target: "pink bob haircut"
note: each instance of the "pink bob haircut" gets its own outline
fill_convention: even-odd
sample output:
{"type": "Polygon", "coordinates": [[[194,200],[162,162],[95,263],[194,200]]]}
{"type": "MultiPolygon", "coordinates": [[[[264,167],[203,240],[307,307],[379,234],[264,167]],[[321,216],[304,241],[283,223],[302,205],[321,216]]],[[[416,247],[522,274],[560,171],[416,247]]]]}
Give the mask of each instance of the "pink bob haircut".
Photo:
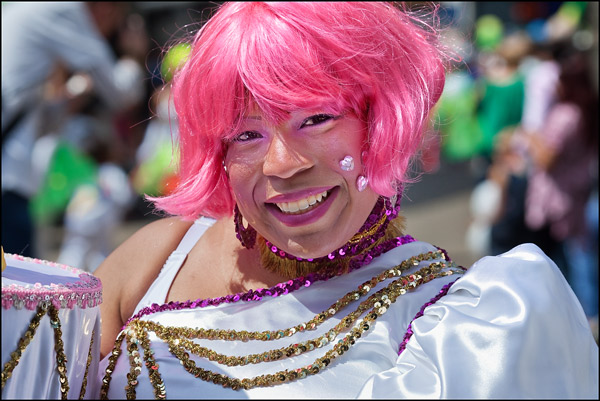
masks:
{"type": "Polygon", "coordinates": [[[236,134],[236,123],[252,107],[257,105],[269,123],[280,123],[293,110],[318,107],[337,113],[350,110],[367,122],[365,169],[371,188],[380,195],[392,196],[407,178],[411,161],[421,145],[430,110],[440,97],[445,82],[444,55],[437,30],[406,10],[391,3],[369,2],[232,2],[223,4],[194,37],[189,58],[173,78],[172,97],[178,117],[180,154],[179,185],[169,196],[148,199],[166,213],[190,220],[202,215],[217,218],[232,215],[235,203],[223,164],[228,140],[236,134]]]}

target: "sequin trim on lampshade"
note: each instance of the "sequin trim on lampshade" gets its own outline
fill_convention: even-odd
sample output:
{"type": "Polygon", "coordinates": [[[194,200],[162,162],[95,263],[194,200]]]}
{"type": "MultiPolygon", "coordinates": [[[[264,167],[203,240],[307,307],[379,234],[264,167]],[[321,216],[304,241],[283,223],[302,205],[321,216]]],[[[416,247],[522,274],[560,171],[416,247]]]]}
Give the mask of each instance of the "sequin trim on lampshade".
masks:
{"type": "Polygon", "coordinates": [[[102,285],[100,280],[92,275],[70,266],[54,262],[7,253],[7,267],[3,274],[1,301],[4,309],[14,308],[18,310],[24,307],[29,310],[36,310],[39,306],[51,304],[57,309],[67,309],[95,307],[102,303],[102,285]],[[11,263],[18,264],[38,264],[44,266],[52,266],[73,274],[74,282],[43,284],[39,283],[20,285],[13,283],[4,285],[4,278],[11,278],[11,263]]]}

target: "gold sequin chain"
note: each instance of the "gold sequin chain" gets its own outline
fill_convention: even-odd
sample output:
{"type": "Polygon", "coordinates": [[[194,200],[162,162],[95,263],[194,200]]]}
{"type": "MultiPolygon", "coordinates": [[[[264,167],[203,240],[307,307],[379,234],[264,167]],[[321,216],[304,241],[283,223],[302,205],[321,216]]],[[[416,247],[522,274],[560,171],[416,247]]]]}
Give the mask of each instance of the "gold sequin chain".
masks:
{"type": "Polygon", "coordinates": [[[290,328],[278,330],[260,332],[213,329],[195,328],[195,329],[183,327],[179,328],[165,327],[157,323],[150,321],[132,320],[131,325],[142,325],[145,329],[153,331],[162,339],[172,337],[176,332],[180,337],[188,339],[202,339],[232,341],[245,341],[252,340],[269,341],[291,336],[299,332],[307,330],[316,330],[317,327],[343,309],[348,305],[364,296],[379,283],[387,279],[399,276],[404,271],[411,267],[416,267],[421,261],[444,258],[444,254],[440,251],[432,251],[414,256],[368,280],[358,286],[357,290],[351,291],[326,309],[315,315],[313,319],[290,328]]]}
{"type": "Polygon", "coordinates": [[[92,332],[90,343],[88,351],[88,355],[86,363],[86,366],[82,383],[82,387],[81,385],[79,400],[84,399],[87,387],[87,383],[89,368],[93,359],[93,348],[95,333],[95,328],[92,332]]]}
{"type": "MultiPolygon", "coordinates": [[[[222,364],[230,366],[240,366],[278,360],[287,357],[296,356],[323,346],[335,339],[339,332],[349,327],[367,310],[374,307],[381,308],[381,301],[388,306],[390,301],[384,293],[384,300],[378,299],[381,294],[372,295],[344,318],[333,328],[317,338],[261,353],[244,356],[230,356],[219,354],[209,348],[203,347],[188,339],[191,338],[198,338],[194,331],[186,328],[168,328],[151,321],[137,321],[133,324],[146,330],[155,332],[157,336],[171,347],[185,349],[200,357],[222,364]]],[[[352,301],[357,299],[366,294],[381,281],[400,275],[401,271],[412,265],[418,265],[419,261],[438,258],[442,256],[442,252],[432,252],[427,254],[419,255],[406,261],[402,264],[386,271],[358,286],[359,290],[348,293],[342,300],[331,306],[329,310],[318,315],[319,323],[329,318],[352,301]]],[[[216,339],[232,340],[241,336],[245,339],[265,340],[263,332],[243,332],[227,331],[223,337],[217,337],[216,339]]],[[[289,332],[288,337],[295,333],[292,328],[289,332]]],[[[278,334],[284,333],[282,329],[278,334]]],[[[429,265],[431,270],[433,265],[429,265]]]]}
{"type": "Polygon", "coordinates": [[[40,307],[38,307],[35,314],[30,322],[28,330],[25,332],[24,336],[19,339],[16,350],[11,353],[11,358],[9,362],[5,363],[4,368],[1,374],[1,383],[3,389],[6,382],[12,375],[12,372],[19,362],[22,354],[31,341],[40,323],[41,318],[46,314],[47,310],[40,307]]]}
{"type": "Polygon", "coordinates": [[[3,389],[7,381],[12,375],[13,370],[16,368],[24,351],[33,339],[40,322],[44,315],[48,314],[50,320],[50,324],[54,332],[56,362],[60,385],[61,399],[67,399],[69,388],[67,373],[67,359],[64,350],[64,344],[62,340],[62,336],[61,323],[58,314],[58,310],[51,304],[47,302],[43,302],[38,307],[33,317],[25,334],[19,339],[16,350],[12,352],[10,361],[5,364],[1,374],[1,384],[3,389]]]}
{"type": "Polygon", "coordinates": [[[101,390],[101,398],[106,399],[111,376],[121,351],[122,340],[126,339],[126,347],[130,362],[130,371],[127,375],[128,383],[126,387],[127,399],[134,399],[138,376],[142,371],[139,345],[143,350],[144,359],[157,400],[166,397],[165,386],[158,372],[158,365],[154,359],[148,336],[150,330],[168,345],[170,352],[179,359],[186,371],[198,378],[234,389],[270,386],[305,377],[319,372],[329,366],[332,360],[344,354],[365,332],[369,330],[376,319],[387,311],[388,307],[400,296],[422,284],[439,277],[464,272],[451,262],[443,261],[434,262],[412,274],[401,276],[402,272],[426,260],[445,259],[442,251],[435,251],[414,256],[366,281],[307,322],[287,329],[271,331],[245,331],[176,327],[166,327],[151,321],[132,320],[118,336],[107,367],[101,390]],[[356,309],[341,319],[339,323],[327,332],[310,340],[257,354],[242,356],[230,356],[221,354],[195,343],[192,339],[224,340],[228,341],[239,340],[243,341],[254,340],[267,341],[292,335],[305,330],[312,330],[350,304],[366,295],[381,282],[394,277],[399,277],[360,303],[356,309]],[[237,366],[272,361],[295,356],[333,342],[343,331],[348,333],[323,355],[311,364],[297,369],[281,371],[276,373],[243,379],[233,378],[197,367],[188,352],[205,359],[229,366],[237,366]],[[366,312],[365,318],[358,322],[359,317],[366,312]]]}
{"type": "MultiPolygon", "coordinates": [[[[372,310],[341,339],[322,357],[317,359],[311,364],[297,369],[280,371],[273,374],[262,375],[251,378],[238,379],[197,367],[195,362],[182,347],[174,347],[169,344],[169,351],[178,358],[187,372],[205,381],[214,383],[236,390],[243,388],[247,390],[256,387],[264,387],[276,385],[304,378],[310,375],[316,374],[328,367],[334,359],[339,357],[349,350],[352,345],[373,326],[375,320],[386,312],[390,304],[396,301],[398,297],[426,282],[430,281],[435,278],[463,272],[463,270],[456,270],[452,269],[441,271],[443,267],[451,267],[442,262],[435,262],[430,265],[409,276],[404,280],[400,279],[395,281],[377,293],[377,299],[372,310]]],[[[332,343],[343,329],[337,327],[327,333],[332,343]]]]}

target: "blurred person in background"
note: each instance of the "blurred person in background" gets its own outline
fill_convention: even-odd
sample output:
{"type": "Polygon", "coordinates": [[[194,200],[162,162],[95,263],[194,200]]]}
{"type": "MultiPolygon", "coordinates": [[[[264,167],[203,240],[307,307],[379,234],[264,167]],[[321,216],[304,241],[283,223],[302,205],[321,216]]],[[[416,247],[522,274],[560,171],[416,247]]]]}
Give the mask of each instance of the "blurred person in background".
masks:
{"type": "Polygon", "coordinates": [[[473,218],[466,233],[466,242],[472,253],[481,256],[491,254],[496,255],[507,251],[521,243],[528,241],[523,232],[524,195],[526,188],[526,171],[522,163],[516,161],[508,144],[513,131],[521,122],[525,92],[524,77],[519,70],[521,61],[529,51],[532,40],[523,32],[516,32],[501,39],[497,46],[491,51],[485,51],[480,54],[480,63],[482,75],[477,83],[480,100],[476,109],[479,136],[478,151],[473,160],[477,171],[473,171],[477,184],[473,190],[470,201],[470,211],[473,218]]]}
{"type": "Polygon", "coordinates": [[[466,242],[471,252],[479,257],[487,255],[498,255],[508,251],[521,243],[532,242],[532,238],[524,220],[524,206],[527,187],[527,163],[519,149],[515,128],[507,128],[497,135],[491,159],[491,163],[486,170],[484,179],[476,185],[471,194],[470,201],[470,211],[472,219],[466,234],[466,242]]]}
{"type": "Polygon", "coordinates": [[[522,58],[529,52],[530,41],[527,35],[523,33],[515,33],[505,37],[493,51],[480,53],[482,75],[477,84],[480,98],[477,107],[476,113],[482,136],[479,153],[486,161],[489,166],[498,134],[505,129],[517,126],[521,121],[524,98],[524,78],[518,68],[522,58]]]}
{"type": "MultiPolygon", "coordinates": [[[[38,222],[51,222],[62,215],[64,233],[57,258],[58,263],[75,266],[85,271],[93,272],[96,268],[114,248],[114,235],[136,199],[128,173],[132,153],[130,148],[135,141],[135,131],[131,126],[140,121],[139,109],[146,106],[145,102],[138,102],[115,113],[101,101],[92,101],[87,107],[68,117],[62,126],[56,130],[58,137],[58,151],[68,151],[74,159],[90,167],[83,173],[78,169],[70,169],[69,161],[66,165],[56,154],[42,190],[33,200],[34,212],[38,222]],[[53,184],[55,174],[65,174],[68,184],[58,191],[53,184]]],[[[117,54],[131,54],[127,49],[147,49],[149,40],[146,34],[145,23],[139,14],[129,14],[123,28],[119,31],[113,47],[117,54]]],[[[147,99],[139,94],[139,99],[147,99]]],[[[140,63],[144,60],[139,56],[140,63]]],[[[45,137],[36,142],[43,141],[45,137]]]]}
{"type": "Polygon", "coordinates": [[[564,254],[566,270],[565,274],[581,302],[588,318],[598,317],[597,257],[594,253],[593,233],[594,227],[589,225],[586,216],[588,202],[593,202],[592,194],[593,184],[597,178],[598,140],[598,97],[592,82],[588,59],[584,53],[575,52],[561,61],[556,88],[556,101],[550,107],[541,129],[524,136],[528,142],[528,150],[532,164],[525,204],[525,220],[528,227],[536,233],[535,240],[550,256],[564,254]]]}
{"type": "MultiPolygon", "coordinates": [[[[544,132],[550,127],[549,114],[558,101],[559,79],[561,72],[561,64],[567,60],[575,51],[566,39],[546,39],[533,45],[530,56],[524,59],[520,68],[526,78],[525,95],[522,120],[511,140],[507,151],[512,153],[515,159],[520,160],[519,186],[518,196],[509,197],[508,201],[519,207],[519,217],[514,219],[515,228],[526,241],[535,243],[552,257],[565,276],[569,277],[569,265],[564,248],[559,240],[551,232],[548,225],[544,223],[533,223],[527,215],[531,215],[533,209],[543,203],[553,203],[551,199],[540,199],[537,205],[526,205],[532,197],[531,180],[540,180],[533,177],[540,166],[537,151],[532,148],[548,140],[544,132]]],[[[515,243],[510,236],[505,236],[505,248],[498,251],[508,250],[515,243]]],[[[544,214],[543,210],[533,213],[544,214]]]]}
{"type": "Polygon", "coordinates": [[[73,189],[64,212],[64,236],[61,244],[57,262],[77,267],[85,271],[93,272],[96,268],[113,249],[114,230],[121,224],[126,213],[132,205],[135,197],[128,175],[119,162],[118,151],[115,145],[114,128],[109,120],[91,116],[80,116],[81,120],[76,126],[77,130],[85,134],[88,139],[80,148],[81,156],[90,160],[93,167],[88,177],[82,177],[73,189]]]}
{"type": "Polygon", "coordinates": [[[140,100],[143,70],[139,62],[145,49],[137,47],[135,41],[128,52],[136,56],[117,59],[109,43],[122,26],[130,6],[123,2],[52,2],[24,3],[2,4],[2,238],[4,250],[30,257],[36,255],[34,226],[30,212],[30,200],[38,192],[43,175],[44,166],[37,165],[42,173],[34,171],[33,149],[36,140],[58,126],[61,117],[67,119],[89,105],[91,92],[112,112],[122,110],[140,100]],[[45,89],[49,78],[58,71],[66,74],[63,87],[54,92],[50,107],[45,89]],[[56,124],[49,127],[45,118],[50,114],[56,124]]]}
{"type": "Polygon", "coordinates": [[[533,132],[540,131],[550,108],[556,100],[556,90],[560,69],[559,60],[564,44],[558,43],[543,42],[534,44],[528,57],[524,59],[520,68],[525,76],[525,95],[523,107],[523,114],[521,124],[522,129],[528,132],[533,132]]]}
{"type": "Polygon", "coordinates": [[[473,45],[458,28],[449,28],[446,33],[446,42],[460,49],[458,56],[465,62],[446,74],[446,81],[442,95],[434,110],[436,114],[434,121],[441,140],[441,152],[444,159],[453,162],[458,162],[471,159],[477,153],[480,139],[480,132],[475,113],[478,100],[475,77],[471,67],[473,60],[473,45]]]}
{"type": "MultiPolygon", "coordinates": [[[[588,233],[583,243],[587,250],[585,254],[585,260],[590,263],[587,268],[580,277],[575,278],[573,286],[584,307],[584,311],[588,317],[589,322],[597,343],[599,342],[598,298],[599,297],[598,282],[598,269],[599,213],[598,178],[596,173],[594,185],[594,188],[586,206],[586,226],[588,233]]],[[[576,266],[571,270],[576,273],[580,266],[576,266]]],[[[598,161],[596,158],[596,166],[598,161]]]]}

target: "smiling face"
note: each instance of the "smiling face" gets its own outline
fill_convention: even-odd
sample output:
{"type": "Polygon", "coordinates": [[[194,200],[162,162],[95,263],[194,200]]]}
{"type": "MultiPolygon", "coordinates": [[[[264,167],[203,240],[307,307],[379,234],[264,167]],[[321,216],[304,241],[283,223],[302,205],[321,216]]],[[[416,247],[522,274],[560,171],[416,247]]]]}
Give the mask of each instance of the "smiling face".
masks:
{"type": "Polygon", "coordinates": [[[337,115],[319,110],[302,110],[291,113],[287,120],[276,126],[269,124],[259,112],[251,112],[243,120],[236,136],[229,142],[225,162],[235,198],[242,215],[260,234],[284,251],[303,258],[321,257],[342,246],[359,230],[369,215],[379,196],[368,187],[360,193],[356,187],[356,180],[363,170],[361,159],[362,144],[366,135],[366,125],[351,113],[337,115]],[[346,171],[340,167],[340,161],[349,155],[354,159],[354,170],[346,171]]]}

